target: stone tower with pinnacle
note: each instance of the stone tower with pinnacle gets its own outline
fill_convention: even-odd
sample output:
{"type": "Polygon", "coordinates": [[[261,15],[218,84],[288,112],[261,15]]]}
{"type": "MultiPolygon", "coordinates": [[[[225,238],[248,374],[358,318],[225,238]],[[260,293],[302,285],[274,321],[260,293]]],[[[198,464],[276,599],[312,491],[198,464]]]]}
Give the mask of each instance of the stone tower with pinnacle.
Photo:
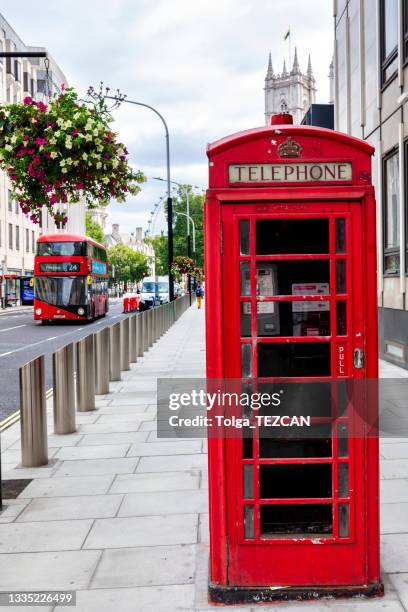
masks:
{"type": "Polygon", "coordinates": [[[309,56],[307,69],[305,73],[301,71],[296,47],[292,68],[288,73],[286,65],[286,61],[284,59],[282,73],[275,75],[273,68],[271,54],[269,54],[269,58],[264,90],[265,92],[265,116],[266,124],[270,124],[270,119],[272,114],[287,112],[292,114],[294,123],[299,125],[310,105],[315,102],[316,88],[315,80],[312,69],[310,55],[309,56]]]}

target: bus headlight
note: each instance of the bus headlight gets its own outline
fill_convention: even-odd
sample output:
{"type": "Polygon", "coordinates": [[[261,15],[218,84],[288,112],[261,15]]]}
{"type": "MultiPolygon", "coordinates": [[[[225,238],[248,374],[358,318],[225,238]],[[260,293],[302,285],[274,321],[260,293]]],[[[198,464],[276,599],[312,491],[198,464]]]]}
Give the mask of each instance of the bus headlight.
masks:
{"type": "Polygon", "coordinates": [[[84,308],[80,307],[79,307],[77,311],[79,315],[82,315],[80,316],[84,315],[85,311],[84,308]]]}
{"type": "Polygon", "coordinates": [[[39,315],[41,315],[42,311],[42,310],[41,308],[37,308],[36,310],[36,314],[39,315]]]}

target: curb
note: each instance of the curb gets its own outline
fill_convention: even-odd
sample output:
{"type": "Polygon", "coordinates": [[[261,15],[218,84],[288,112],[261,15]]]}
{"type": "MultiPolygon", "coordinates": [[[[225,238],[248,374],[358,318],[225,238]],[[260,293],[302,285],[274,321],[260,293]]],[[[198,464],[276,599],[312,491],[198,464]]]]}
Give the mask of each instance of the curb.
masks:
{"type": "MultiPolygon", "coordinates": [[[[20,420],[20,410],[18,409],[0,422],[0,433],[1,433],[14,424],[20,420]]],[[[46,401],[48,401],[53,395],[53,389],[51,388],[47,390],[45,397],[46,401]]]]}

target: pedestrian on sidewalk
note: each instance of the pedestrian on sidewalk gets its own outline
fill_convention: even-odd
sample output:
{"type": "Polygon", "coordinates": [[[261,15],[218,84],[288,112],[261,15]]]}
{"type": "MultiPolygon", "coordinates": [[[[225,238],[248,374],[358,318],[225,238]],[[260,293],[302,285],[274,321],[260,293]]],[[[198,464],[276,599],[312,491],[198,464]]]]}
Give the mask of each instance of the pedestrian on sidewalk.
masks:
{"type": "Polygon", "coordinates": [[[200,284],[198,284],[198,285],[195,292],[197,304],[197,308],[199,309],[201,308],[202,300],[203,296],[204,298],[204,292],[200,284]]]}

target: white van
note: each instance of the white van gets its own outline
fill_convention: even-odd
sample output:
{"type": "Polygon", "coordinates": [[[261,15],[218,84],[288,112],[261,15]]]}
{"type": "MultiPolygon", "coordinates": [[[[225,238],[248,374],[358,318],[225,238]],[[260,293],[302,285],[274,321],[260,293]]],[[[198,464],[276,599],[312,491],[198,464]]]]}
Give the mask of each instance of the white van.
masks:
{"type": "Polygon", "coordinates": [[[155,277],[146,277],[143,279],[141,291],[141,299],[145,302],[151,302],[151,305],[154,305],[156,296],[160,304],[168,303],[169,299],[169,281],[168,276],[157,276],[155,277]]]}

